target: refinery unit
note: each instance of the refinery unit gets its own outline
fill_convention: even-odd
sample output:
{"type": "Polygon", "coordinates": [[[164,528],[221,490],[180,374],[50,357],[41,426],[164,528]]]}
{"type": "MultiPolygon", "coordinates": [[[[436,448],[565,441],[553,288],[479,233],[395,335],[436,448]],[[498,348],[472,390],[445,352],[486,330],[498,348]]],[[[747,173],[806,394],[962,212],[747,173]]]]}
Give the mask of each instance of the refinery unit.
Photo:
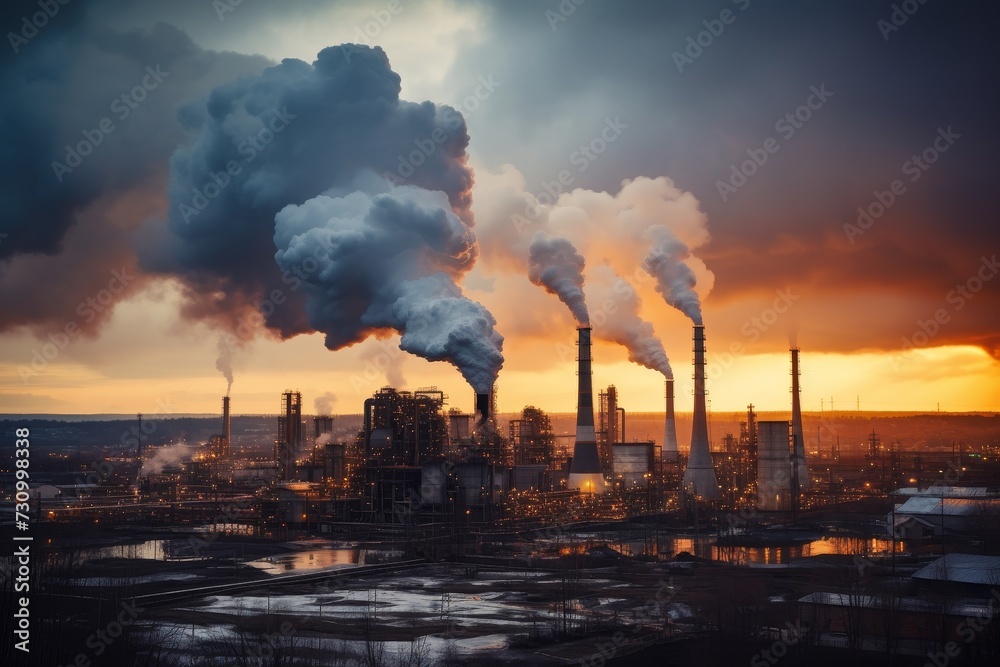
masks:
{"type": "MultiPolygon", "coordinates": [[[[342,531],[344,523],[377,526],[449,525],[458,530],[488,529],[521,521],[542,521],[557,508],[578,520],[621,520],[633,516],[658,516],[677,527],[712,523],[714,515],[735,511],[752,514],[737,530],[716,521],[718,535],[733,542],[770,525],[790,525],[840,503],[883,497],[917,480],[913,476],[950,462],[916,459],[905,465],[894,446],[884,447],[874,431],[863,459],[841,459],[838,444],[821,453],[817,462],[807,460],[800,396],[800,350],[791,348],[791,404],[787,419],[760,419],[751,404],[737,434],[728,433],[712,448],[706,404],[706,342],[704,325],[693,326],[694,389],[691,410],[691,438],[687,456],[678,446],[673,377],[665,378],[662,441],[628,439],[628,414],[618,387],[609,384],[594,401],[591,327],[577,328],[577,408],[573,435],[557,435],[550,415],[532,405],[502,422],[498,417],[496,389],[474,394],[474,413],[448,408],[448,396],[433,386],[409,391],[384,386],[362,402],[359,429],[338,428],[339,417],[303,414],[301,392],[282,391],[267,450],[248,451],[234,445],[232,400],[223,396],[220,431],[180,456],[165,457],[174,445],[145,445],[141,436],[133,452],[112,461],[116,474],[102,481],[103,490],[65,502],[69,493],[54,494],[45,517],[51,521],[100,520],[195,523],[218,512],[219,504],[230,499],[247,499],[238,522],[259,536],[287,536],[292,531],[323,533],[342,531]]],[[[265,438],[268,434],[243,434],[244,441],[265,438]]]]}
{"type": "MultiPolygon", "coordinates": [[[[138,415],[134,446],[93,465],[96,472],[75,485],[41,485],[34,489],[33,515],[39,528],[63,539],[102,540],[84,581],[99,580],[127,565],[144,594],[172,622],[214,628],[232,623],[224,598],[256,605],[254,623],[289,618],[270,599],[311,609],[320,632],[343,638],[372,634],[371,613],[384,623],[364,642],[435,632],[439,615],[424,608],[447,610],[453,595],[476,602],[455,605],[458,622],[476,642],[497,634],[493,619],[479,616],[479,604],[507,604],[513,617],[566,624],[539,638],[539,651],[575,653],[578,637],[604,632],[598,624],[636,611],[649,600],[651,582],[680,581],[677,603],[652,635],[657,646],[684,647],[693,639],[707,652],[716,640],[704,630],[717,622],[723,637],[742,637],[747,608],[768,627],[792,618],[809,628],[811,646],[838,646],[852,598],[835,590],[871,591],[868,628],[905,609],[905,640],[920,648],[925,625],[960,624],[966,607],[938,611],[931,585],[981,561],[983,569],[1000,567],[1000,522],[1000,495],[995,486],[1000,448],[906,449],[874,432],[841,448],[838,422],[802,414],[799,349],[790,349],[791,399],[787,411],[762,413],[752,403],[736,422],[712,414],[707,400],[705,327],[693,326],[694,387],[689,411],[677,412],[673,377],[665,377],[663,413],[630,412],[620,383],[594,391],[592,328],[577,327],[576,414],[551,415],[534,405],[501,416],[495,386],[473,394],[473,412],[449,407],[449,397],[437,388],[380,387],[350,414],[304,414],[302,392],[283,390],[273,415],[241,415],[227,394],[209,433],[191,445],[145,436],[156,422],[138,415]],[[909,581],[890,598],[877,598],[886,580],[909,581]],[[418,622],[401,600],[423,595],[418,622]],[[313,587],[320,577],[336,578],[334,596],[313,587]],[[791,593],[775,597],[762,578],[791,593]],[[592,601],[614,595],[613,610],[592,601]],[[690,442],[678,448],[678,441],[690,426],[690,442]]],[[[858,628],[867,643],[879,638],[858,628]]]]}

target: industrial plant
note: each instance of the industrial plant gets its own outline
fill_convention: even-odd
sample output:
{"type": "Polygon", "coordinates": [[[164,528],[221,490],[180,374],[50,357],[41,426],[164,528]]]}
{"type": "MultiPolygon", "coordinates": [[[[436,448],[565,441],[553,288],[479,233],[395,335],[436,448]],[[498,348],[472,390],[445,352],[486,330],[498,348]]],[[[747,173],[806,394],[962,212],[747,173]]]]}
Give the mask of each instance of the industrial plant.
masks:
{"type": "MultiPolygon", "coordinates": [[[[549,628],[528,640],[512,634],[504,641],[512,660],[579,659],[592,639],[615,628],[611,619],[625,613],[642,639],[630,643],[628,651],[680,656],[718,632],[737,642],[784,642],[779,620],[790,616],[809,633],[801,641],[820,660],[838,660],[839,651],[886,641],[876,629],[892,622],[900,660],[936,645],[922,634],[928,623],[942,633],[988,602],[987,580],[1000,570],[1000,445],[922,451],[883,442],[878,432],[860,433],[841,414],[803,413],[800,395],[801,351],[791,348],[789,411],[760,416],[752,403],[744,415],[712,415],[707,403],[705,326],[693,325],[693,389],[689,410],[677,411],[673,376],[664,379],[664,413],[638,413],[627,410],[627,393],[611,383],[594,398],[592,327],[577,327],[577,374],[562,379],[577,400],[575,415],[551,415],[531,404],[516,412],[499,412],[497,387],[472,393],[473,413],[449,407],[449,396],[437,388],[382,387],[345,414],[305,414],[300,390],[280,392],[275,415],[245,415],[228,394],[201,442],[166,441],[156,429],[166,422],[138,414],[128,447],[94,465],[94,476],[51,474],[51,482],[35,488],[30,508],[38,527],[66,540],[84,531],[104,545],[81,563],[85,581],[100,580],[123,563],[133,572],[114,593],[158,610],[142,631],[153,637],[159,624],[215,627],[227,612],[207,590],[252,601],[275,595],[289,605],[300,595],[313,596],[319,576],[354,598],[372,585],[382,600],[394,600],[395,578],[419,576],[438,606],[469,586],[478,598],[494,577],[523,578],[505,614],[525,614],[549,628]],[[721,575],[742,582],[715,602],[738,620],[717,619],[704,591],[723,586],[721,575]],[[751,596],[755,566],[765,566],[782,598],[751,596]],[[672,582],[651,617],[638,612],[653,580],[672,582]],[[948,608],[939,606],[937,588],[954,579],[966,587],[966,596],[948,608]],[[618,603],[593,601],[609,580],[617,587],[618,603]],[[216,600],[195,613],[182,600],[216,600]],[[751,599],[756,620],[738,619],[751,599]],[[547,601],[539,610],[523,602],[533,595],[547,601]],[[857,612],[869,619],[860,626],[844,620],[857,612]],[[689,446],[678,446],[679,434],[690,428],[689,446]],[[630,434],[663,432],[660,442],[630,434]],[[162,553],[134,552],[151,544],[162,553]]],[[[316,625],[301,628],[324,653],[322,636],[336,636],[358,657],[394,633],[316,625]]],[[[425,617],[411,632],[444,637],[453,648],[496,631],[490,623],[456,610],[467,633],[442,632],[425,617]]],[[[50,571],[70,583],[48,585],[82,601],[105,595],[65,577],[78,576],[63,563],[50,571]]],[[[358,622],[409,623],[391,608],[341,612],[358,622]]],[[[972,655],[995,656],[996,649],[983,634],[972,655]]],[[[336,597],[317,603],[336,613],[336,597]]],[[[199,641],[183,640],[184,650],[198,650],[199,641]]]]}

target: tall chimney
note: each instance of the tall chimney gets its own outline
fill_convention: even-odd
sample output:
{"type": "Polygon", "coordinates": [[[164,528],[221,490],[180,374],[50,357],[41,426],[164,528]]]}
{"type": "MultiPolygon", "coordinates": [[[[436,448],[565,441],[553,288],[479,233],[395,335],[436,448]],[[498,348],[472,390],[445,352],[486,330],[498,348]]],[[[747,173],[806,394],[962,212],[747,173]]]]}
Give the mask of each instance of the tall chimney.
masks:
{"type": "Polygon", "coordinates": [[[489,427],[491,417],[490,408],[490,393],[477,393],[475,396],[475,411],[479,416],[476,426],[476,430],[480,431],[489,427]]]}
{"type": "Polygon", "coordinates": [[[793,459],[796,465],[798,490],[809,489],[810,483],[804,448],[804,434],[802,422],[800,403],[799,368],[799,356],[800,350],[796,348],[791,348],[792,378],[792,425],[793,459]]]}
{"type": "Polygon", "coordinates": [[[230,454],[231,436],[230,400],[228,395],[223,397],[223,421],[222,444],[221,453],[224,457],[228,458],[230,454]]]}
{"type": "Polygon", "coordinates": [[[693,484],[695,493],[703,498],[710,500],[718,498],[719,490],[709,448],[705,393],[705,338],[703,325],[694,325],[694,396],[692,438],[687,466],[684,473],[683,482],[685,486],[693,484]]]}
{"type": "Polygon", "coordinates": [[[661,452],[662,456],[665,461],[673,462],[678,459],[678,448],[676,430],[674,404],[674,381],[672,377],[665,380],[665,388],[666,408],[665,417],[664,438],[661,452]]]}
{"type": "Polygon", "coordinates": [[[567,484],[569,489],[578,489],[585,492],[602,493],[605,489],[605,481],[602,473],[594,423],[593,394],[592,390],[591,327],[579,327],[578,332],[578,410],[574,451],[567,484]]]}

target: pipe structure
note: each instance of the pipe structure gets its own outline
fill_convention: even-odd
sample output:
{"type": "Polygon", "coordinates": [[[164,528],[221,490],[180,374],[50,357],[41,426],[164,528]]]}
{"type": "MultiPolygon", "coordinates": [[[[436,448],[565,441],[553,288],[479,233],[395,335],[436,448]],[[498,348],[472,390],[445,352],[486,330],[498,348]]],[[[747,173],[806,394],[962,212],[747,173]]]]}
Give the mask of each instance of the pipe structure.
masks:
{"type": "Polygon", "coordinates": [[[626,410],[622,407],[618,407],[617,410],[620,414],[620,431],[621,437],[620,441],[623,445],[626,441],[626,435],[625,431],[626,419],[626,410]]]}

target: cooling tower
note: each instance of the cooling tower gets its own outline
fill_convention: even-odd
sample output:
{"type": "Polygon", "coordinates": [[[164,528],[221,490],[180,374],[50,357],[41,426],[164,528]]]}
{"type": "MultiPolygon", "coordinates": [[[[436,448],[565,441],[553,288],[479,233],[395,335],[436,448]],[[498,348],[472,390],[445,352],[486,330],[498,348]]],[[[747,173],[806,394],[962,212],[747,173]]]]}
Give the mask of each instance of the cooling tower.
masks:
{"type": "Polygon", "coordinates": [[[661,452],[664,461],[673,462],[678,459],[678,447],[677,440],[674,407],[674,380],[671,378],[665,381],[665,387],[666,409],[665,415],[664,438],[661,452]]]}
{"type": "Polygon", "coordinates": [[[705,341],[703,325],[694,325],[694,402],[691,447],[683,479],[685,487],[693,484],[695,493],[705,499],[711,500],[719,497],[718,485],[709,449],[705,392],[705,341]]]}
{"type": "Polygon", "coordinates": [[[810,488],[810,481],[804,448],[804,434],[802,422],[800,403],[799,368],[799,348],[791,348],[792,372],[792,417],[791,426],[793,449],[793,457],[797,470],[798,487],[800,491],[810,488]]]}
{"type": "Polygon", "coordinates": [[[788,421],[759,421],[757,425],[758,431],[758,456],[757,509],[763,511],[784,511],[790,508],[790,426],[788,421]]]}
{"type": "Polygon", "coordinates": [[[578,411],[574,451],[567,483],[568,488],[581,490],[585,492],[602,493],[605,489],[605,481],[602,473],[594,423],[591,359],[591,327],[579,327],[578,332],[578,411]]]}

